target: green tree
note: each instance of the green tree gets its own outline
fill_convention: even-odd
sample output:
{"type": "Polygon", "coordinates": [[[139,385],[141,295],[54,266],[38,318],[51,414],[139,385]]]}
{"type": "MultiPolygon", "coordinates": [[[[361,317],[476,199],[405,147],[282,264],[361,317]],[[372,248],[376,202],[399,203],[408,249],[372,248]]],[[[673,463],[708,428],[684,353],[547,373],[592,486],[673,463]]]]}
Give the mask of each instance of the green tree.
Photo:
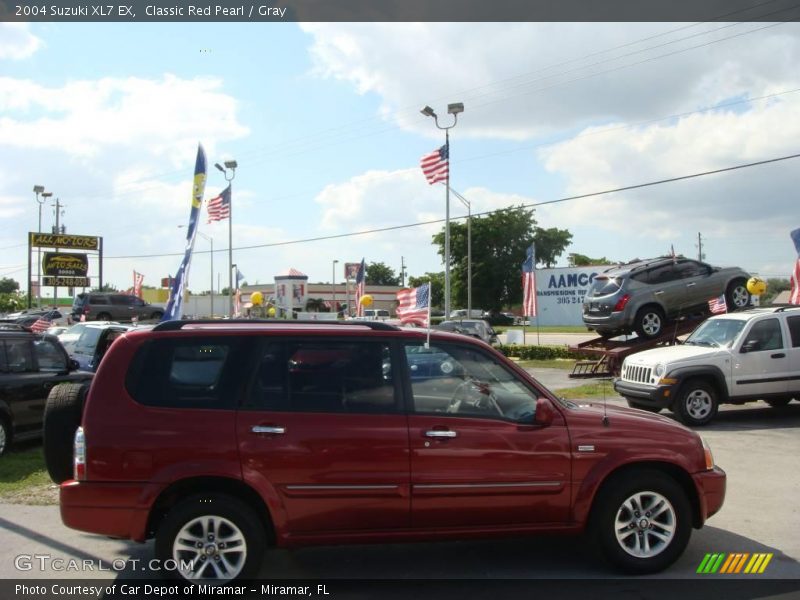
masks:
{"type": "Polygon", "coordinates": [[[781,292],[791,289],[791,283],[789,279],[781,278],[769,278],[766,280],[767,286],[767,291],[760,297],[760,302],[761,306],[770,304],[775,297],[781,292]]]}
{"type": "MultiPolygon", "coordinates": [[[[521,266],[525,258],[527,248],[533,243],[535,247],[537,262],[551,267],[570,243],[572,236],[568,231],[554,228],[544,229],[537,227],[533,209],[527,209],[521,206],[494,212],[488,215],[472,219],[472,307],[498,311],[507,306],[522,303],[521,266]]],[[[451,223],[451,288],[453,307],[465,307],[467,303],[467,274],[468,270],[467,249],[467,223],[451,223]]],[[[439,254],[444,256],[444,230],[433,236],[433,243],[439,246],[439,254]]]]}
{"type": "Polygon", "coordinates": [[[0,294],[13,294],[19,290],[19,283],[11,278],[4,277],[0,279],[0,294]]]}
{"type": "Polygon", "coordinates": [[[442,307],[444,303],[444,271],[436,273],[432,273],[428,272],[419,277],[408,277],[408,287],[418,287],[429,282],[431,283],[431,306],[442,307]]]}
{"type": "Polygon", "coordinates": [[[0,292],[0,312],[7,313],[15,312],[28,306],[28,295],[17,292],[7,293],[0,292]]]}
{"type": "Polygon", "coordinates": [[[600,265],[609,265],[616,264],[615,262],[610,260],[605,257],[599,258],[592,258],[588,256],[576,253],[570,253],[568,256],[568,264],[572,267],[600,265]]]}
{"type": "Polygon", "coordinates": [[[103,286],[95,288],[90,291],[95,292],[117,292],[119,291],[117,287],[112,284],[106,282],[103,286]]]}
{"type": "Polygon", "coordinates": [[[371,285],[378,285],[395,286],[400,285],[400,277],[396,275],[394,270],[390,267],[381,262],[371,262],[366,267],[366,281],[371,285]]]}

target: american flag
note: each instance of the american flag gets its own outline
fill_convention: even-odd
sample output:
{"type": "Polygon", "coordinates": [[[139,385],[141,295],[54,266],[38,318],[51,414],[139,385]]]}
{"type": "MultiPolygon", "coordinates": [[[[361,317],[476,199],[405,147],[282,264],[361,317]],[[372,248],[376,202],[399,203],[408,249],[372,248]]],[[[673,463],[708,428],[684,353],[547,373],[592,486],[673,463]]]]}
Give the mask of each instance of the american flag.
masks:
{"type": "Polygon", "coordinates": [[[397,299],[399,303],[397,310],[397,314],[402,324],[413,324],[425,327],[428,323],[428,312],[430,296],[430,284],[425,284],[415,288],[404,289],[397,292],[397,299]]]}
{"type": "Polygon", "coordinates": [[[534,246],[532,243],[526,252],[526,259],[522,266],[523,300],[523,316],[535,317],[537,313],[536,282],[535,277],[535,251],[534,246]]]}
{"type": "Polygon", "coordinates": [[[208,200],[207,203],[208,223],[215,221],[219,221],[230,217],[231,205],[231,189],[229,185],[217,196],[208,200]]]}
{"type": "Polygon", "coordinates": [[[727,313],[727,306],[725,297],[724,293],[718,297],[710,300],[708,302],[709,309],[712,314],[716,314],[727,313]]]}
{"type": "Polygon", "coordinates": [[[30,327],[31,331],[38,333],[42,333],[48,329],[52,325],[51,321],[41,316],[38,320],[33,323],[30,327]]]}
{"type": "Polygon", "coordinates": [[[364,307],[361,303],[361,299],[365,294],[365,284],[366,272],[365,259],[362,258],[356,278],[355,303],[356,301],[356,316],[364,316],[364,307]]]}
{"type": "Polygon", "coordinates": [[[791,290],[789,298],[789,303],[797,305],[800,305],[800,228],[791,231],[790,235],[794,243],[798,256],[791,277],[791,290]]]}
{"type": "Polygon", "coordinates": [[[448,180],[449,174],[449,149],[447,144],[441,147],[437,150],[423,156],[421,160],[420,164],[429,184],[433,184],[439,182],[448,180]]]}

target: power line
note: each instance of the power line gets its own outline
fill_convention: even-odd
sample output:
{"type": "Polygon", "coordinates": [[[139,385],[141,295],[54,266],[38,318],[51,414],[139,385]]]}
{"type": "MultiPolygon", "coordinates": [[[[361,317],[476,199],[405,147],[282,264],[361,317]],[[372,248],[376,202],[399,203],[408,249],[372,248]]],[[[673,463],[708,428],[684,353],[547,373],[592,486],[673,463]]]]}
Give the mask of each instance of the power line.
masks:
{"type": "MultiPolygon", "coordinates": [[[[800,153],[791,155],[691,174],[610,189],[546,201],[518,205],[522,208],[532,208],[610,194],[638,189],[738,170],[783,161],[800,157],[800,153]]],[[[446,219],[436,219],[419,222],[361,231],[280,242],[237,247],[233,250],[239,251],[275,247],[345,238],[412,228],[431,224],[442,223],[446,219]]],[[[177,253],[116,256],[107,256],[106,259],[158,258],[172,256],[183,256],[184,252],[177,253]]],[[[473,217],[490,215],[507,209],[503,208],[471,214],[473,217]]],[[[467,217],[458,217],[450,220],[461,220],[467,217]]],[[[202,254],[210,251],[202,251],[197,254],[202,254]]]]}

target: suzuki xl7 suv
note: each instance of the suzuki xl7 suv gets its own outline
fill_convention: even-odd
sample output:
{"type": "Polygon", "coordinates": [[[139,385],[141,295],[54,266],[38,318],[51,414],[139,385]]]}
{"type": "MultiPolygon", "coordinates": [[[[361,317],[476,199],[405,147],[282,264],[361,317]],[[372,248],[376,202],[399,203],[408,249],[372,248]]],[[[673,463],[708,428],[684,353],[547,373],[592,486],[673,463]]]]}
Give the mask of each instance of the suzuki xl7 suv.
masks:
{"type": "Polygon", "coordinates": [[[442,332],[421,332],[376,322],[348,322],[170,321],[147,331],[129,331],[114,342],[95,375],[75,439],[74,478],[60,485],[61,519],[71,528],[140,542],[154,537],[156,556],[180,578],[225,580],[257,577],[267,546],[439,540],[538,533],[591,534],[610,563],[633,573],[653,572],[671,565],[686,547],[692,528],[700,528],[723,504],[726,479],[698,434],[668,419],[637,410],[577,404],[556,398],[524,371],[480,340],[442,332]]]}

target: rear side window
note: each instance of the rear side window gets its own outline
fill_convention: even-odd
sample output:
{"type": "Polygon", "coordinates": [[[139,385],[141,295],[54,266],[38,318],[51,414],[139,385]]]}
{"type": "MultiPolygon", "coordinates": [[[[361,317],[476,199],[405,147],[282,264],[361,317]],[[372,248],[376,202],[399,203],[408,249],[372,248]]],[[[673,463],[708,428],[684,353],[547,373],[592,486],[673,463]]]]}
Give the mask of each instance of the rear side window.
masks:
{"type": "Polygon", "coordinates": [[[620,282],[616,279],[601,275],[595,277],[586,296],[592,297],[596,297],[608,295],[615,293],[620,289],[620,282]]]}
{"type": "Polygon", "coordinates": [[[153,340],[140,349],[131,365],[126,380],[126,389],[139,404],[168,408],[189,408],[226,409],[235,407],[235,364],[244,362],[237,356],[241,341],[234,338],[220,338],[163,339],[153,340]]]}
{"type": "Polygon", "coordinates": [[[293,342],[269,341],[262,348],[256,374],[243,406],[244,409],[255,410],[301,412],[358,413],[393,413],[398,411],[389,346],[380,342],[360,341],[293,342]]]}
{"type": "Polygon", "coordinates": [[[789,327],[792,345],[792,347],[796,348],[800,347],[800,316],[787,317],[787,323],[789,327]]]}
{"type": "Polygon", "coordinates": [[[6,339],[3,344],[5,350],[3,359],[0,359],[0,367],[3,371],[13,373],[20,373],[34,371],[33,361],[30,344],[27,339],[6,339]]]}
{"type": "Polygon", "coordinates": [[[90,296],[89,301],[90,304],[108,305],[109,301],[107,297],[98,295],[90,296]]]}

